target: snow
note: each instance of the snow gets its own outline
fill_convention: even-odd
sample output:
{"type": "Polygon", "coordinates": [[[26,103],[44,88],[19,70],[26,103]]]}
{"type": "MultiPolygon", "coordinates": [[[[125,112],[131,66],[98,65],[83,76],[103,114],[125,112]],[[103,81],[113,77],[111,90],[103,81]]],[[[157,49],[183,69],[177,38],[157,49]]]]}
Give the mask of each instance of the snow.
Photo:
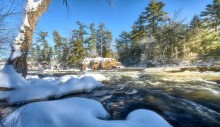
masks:
{"type": "Polygon", "coordinates": [[[89,92],[95,88],[96,87],[102,86],[102,84],[96,81],[93,77],[85,76],[81,78],[72,78],[62,85],[60,85],[60,87],[56,92],[56,93],[55,97],[58,98],[62,96],[64,95],[62,94],[68,94],[72,93],[81,92],[86,91],[84,92],[89,92]],[[75,85],[72,85],[73,84],[75,85]]]}
{"type": "Polygon", "coordinates": [[[27,75],[26,78],[27,80],[38,79],[39,79],[39,76],[37,75],[27,75]]]}
{"type": "Polygon", "coordinates": [[[102,81],[109,80],[109,79],[105,77],[105,76],[101,74],[87,73],[85,74],[80,77],[88,76],[92,77],[98,81],[102,81]]]}
{"type": "Polygon", "coordinates": [[[12,53],[10,57],[11,59],[15,59],[17,57],[21,56],[22,54],[21,50],[20,45],[18,45],[14,44],[13,47],[14,52],[12,53]]]}
{"type": "Polygon", "coordinates": [[[94,79],[93,77],[88,76],[84,76],[80,78],[72,78],[70,79],[66,82],[61,85],[57,85],[59,84],[58,79],[54,77],[50,78],[38,79],[27,80],[23,78],[20,74],[17,73],[11,65],[9,65],[4,68],[2,72],[0,72],[0,79],[6,79],[4,80],[0,80],[0,87],[8,88],[12,88],[15,90],[9,91],[0,92],[0,99],[2,100],[6,100],[10,103],[15,103],[28,102],[38,100],[46,100],[51,97],[60,97],[69,93],[86,92],[90,91],[95,88],[98,87],[102,86],[102,84],[94,79]]]}
{"type": "Polygon", "coordinates": [[[5,127],[14,127],[16,124],[16,127],[74,127],[171,127],[171,125],[164,120],[161,116],[152,111],[141,109],[131,112],[128,116],[126,120],[114,120],[108,121],[102,119],[107,119],[109,115],[108,113],[99,102],[92,100],[81,98],[71,98],[67,99],[54,101],[39,102],[28,104],[16,110],[11,114],[1,120],[1,121],[5,127]]]}
{"type": "Polygon", "coordinates": [[[97,57],[95,58],[85,58],[82,63],[83,64],[87,64],[88,65],[92,62],[96,63],[94,62],[100,62],[101,64],[105,62],[111,60],[115,60],[112,58],[107,58],[97,57]]]}
{"type": "MultiPolygon", "coordinates": [[[[23,24],[21,28],[21,30],[25,27],[23,26],[30,27],[30,25],[28,19],[28,15],[26,14],[24,19],[23,24]]],[[[23,31],[25,32],[25,28],[23,31]]]]}
{"type": "Polygon", "coordinates": [[[13,66],[9,65],[5,65],[5,66],[1,72],[0,70],[0,79],[4,79],[5,80],[0,80],[0,87],[9,88],[17,88],[23,85],[25,85],[29,84],[29,81],[26,80],[19,74],[14,70],[13,66]]]}
{"type": "Polygon", "coordinates": [[[27,3],[27,5],[25,9],[27,11],[36,11],[39,5],[41,5],[41,4],[43,0],[36,0],[38,1],[34,0],[28,0],[27,3]]]}
{"type": "Polygon", "coordinates": [[[78,78],[78,76],[74,75],[65,75],[61,77],[60,76],[59,81],[60,83],[64,83],[70,79],[73,78],[78,78]]]}

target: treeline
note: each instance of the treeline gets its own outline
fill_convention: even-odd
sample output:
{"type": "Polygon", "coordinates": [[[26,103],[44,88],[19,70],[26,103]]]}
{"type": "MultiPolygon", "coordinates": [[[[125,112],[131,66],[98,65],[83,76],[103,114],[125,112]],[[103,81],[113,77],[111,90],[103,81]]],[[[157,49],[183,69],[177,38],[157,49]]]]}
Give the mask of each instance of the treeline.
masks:
{"type": "Polygon", "coordinates": [[[48,32],[42,32],[42,31],[39,33],[35,43],[33,45],[30,52],[30,59],[33,61],[43,62],[45,61],[49,63],[50,63],[52,59],[56,61],[64,66],[72,67],[76,67],[79,66],[82,61],[85,57],[106,57],[111,58],[113,55],[110,46],[112,42],[112,34],[106,27],[104,23],[100,23],[97,28],[96,28],[94,23],[92,23],[88,26],[78,21],[77,22],[78,28],[72,30],[71,37],[67,38],[66,37],[62,37],[60,33],[58,31],[54,31],[52,35],[53,37],[54,42],[54,46],[49,46],[48,42],[46,38],[48,37],[48,32]]]}
{"type": "Polygon", "coordinates": [[[119,57],[119,61],[128,66],[140,64],[140,63],[145,64],[149,66],[153,65],[174,64],[179,64],[182,62],[194,63],[195,61],[200,60],[207,61],[213,58],[215,59],[219,59],[220,51],[220,11],[220,5],[217,0],[213,0],[211,4],[207,5],[205,10],[199,15],[195,15],[189,24],[184,24],[184,20],[181,16],[181,12],[179,11],[175,12],[172,16],[163,10],[166,4],[161,1],[151,0],[147,7],[145,9],[140,15],[137,21],[132,25],[132,30],[128,32],[124,31],[121,33],[118,39],[116,39],[116,47],[119,57]]]}

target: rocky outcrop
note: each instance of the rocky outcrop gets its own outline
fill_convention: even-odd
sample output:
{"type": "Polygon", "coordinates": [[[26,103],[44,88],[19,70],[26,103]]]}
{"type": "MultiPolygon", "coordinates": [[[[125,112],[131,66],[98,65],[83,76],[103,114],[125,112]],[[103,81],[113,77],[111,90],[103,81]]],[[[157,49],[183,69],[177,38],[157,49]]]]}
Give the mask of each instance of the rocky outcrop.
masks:
{"type": "Polygon", "coordinates": [[[82,63],[81,66],[81,70],[85,70],[86,68],[94,70],[110,70],[114,68],[121,68],[123,67],[121,63],[116,61],[116,59],[112,58],[85,58],[82,63]]]}

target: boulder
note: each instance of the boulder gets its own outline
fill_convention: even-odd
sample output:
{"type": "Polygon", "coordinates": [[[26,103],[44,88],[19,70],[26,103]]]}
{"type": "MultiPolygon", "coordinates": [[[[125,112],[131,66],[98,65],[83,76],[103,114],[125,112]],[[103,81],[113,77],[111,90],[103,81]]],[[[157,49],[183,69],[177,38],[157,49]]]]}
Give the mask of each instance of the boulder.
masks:
{"type": "Polygon", "coordinates": [[[97,57],[99,58],[85,58],[80,66],[81,70],[86,70],[84,69],[89,68],[93,70],[97,70],[101,69],[106,70],[110,70],[114,68],[121,68],[123,67],[121,63],[116,61],[116,59],[112,58],[101,58],[97,57]]]}

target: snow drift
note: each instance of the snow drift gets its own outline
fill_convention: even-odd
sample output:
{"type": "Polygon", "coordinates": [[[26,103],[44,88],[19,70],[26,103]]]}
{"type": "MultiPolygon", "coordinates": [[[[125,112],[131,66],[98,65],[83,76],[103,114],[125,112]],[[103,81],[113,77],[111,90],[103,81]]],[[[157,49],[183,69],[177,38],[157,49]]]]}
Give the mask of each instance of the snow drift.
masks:
{"type": "Polygon", "coordinates": [[[80,78],[76,78],[72,77],[67,80],[66,82],[61,85],[57,85],[57,80],[62,80],[63,81],[67,79],[65,77],[61,77],[61,79],[55,80],[57,78],[48,78],[44,80],[42,79],[37,79],[27,80],[17,73],[15,71],[12,66],[7,66],[0,75],[0,79],[4,79],[5,80],[0,80],[0,87],[9,88],[14,89],[10,91],[4,91],[0,92],[0,100],[5,100],[9,102],[10,103],[21,103],[39,100],[46,100],[51,97],[53,97],[57,98],[71,93],[84,92],[88,92],[97,87],[103,86],[102,85],[102,84],[94,79],[93,77],[89,76],[83,76],[80,78]]]}
{"type": "Polygon", "coordinates": [[[99,102],[92,100],[81,98],[71,98],[67,99],[54,101],[38,102],[26,105],[18,109],[11,114],[6,117],[1,121],[5,127],[49,127],[97,127],[170,127],[169,123],[168,123],[160,116],[154,112],[147,110],[142,109],[131,112],[128,116],[126,120],[116,120],[108,121],[102,119],[107,119],[109,115],[107,112],[99,102]]]}

